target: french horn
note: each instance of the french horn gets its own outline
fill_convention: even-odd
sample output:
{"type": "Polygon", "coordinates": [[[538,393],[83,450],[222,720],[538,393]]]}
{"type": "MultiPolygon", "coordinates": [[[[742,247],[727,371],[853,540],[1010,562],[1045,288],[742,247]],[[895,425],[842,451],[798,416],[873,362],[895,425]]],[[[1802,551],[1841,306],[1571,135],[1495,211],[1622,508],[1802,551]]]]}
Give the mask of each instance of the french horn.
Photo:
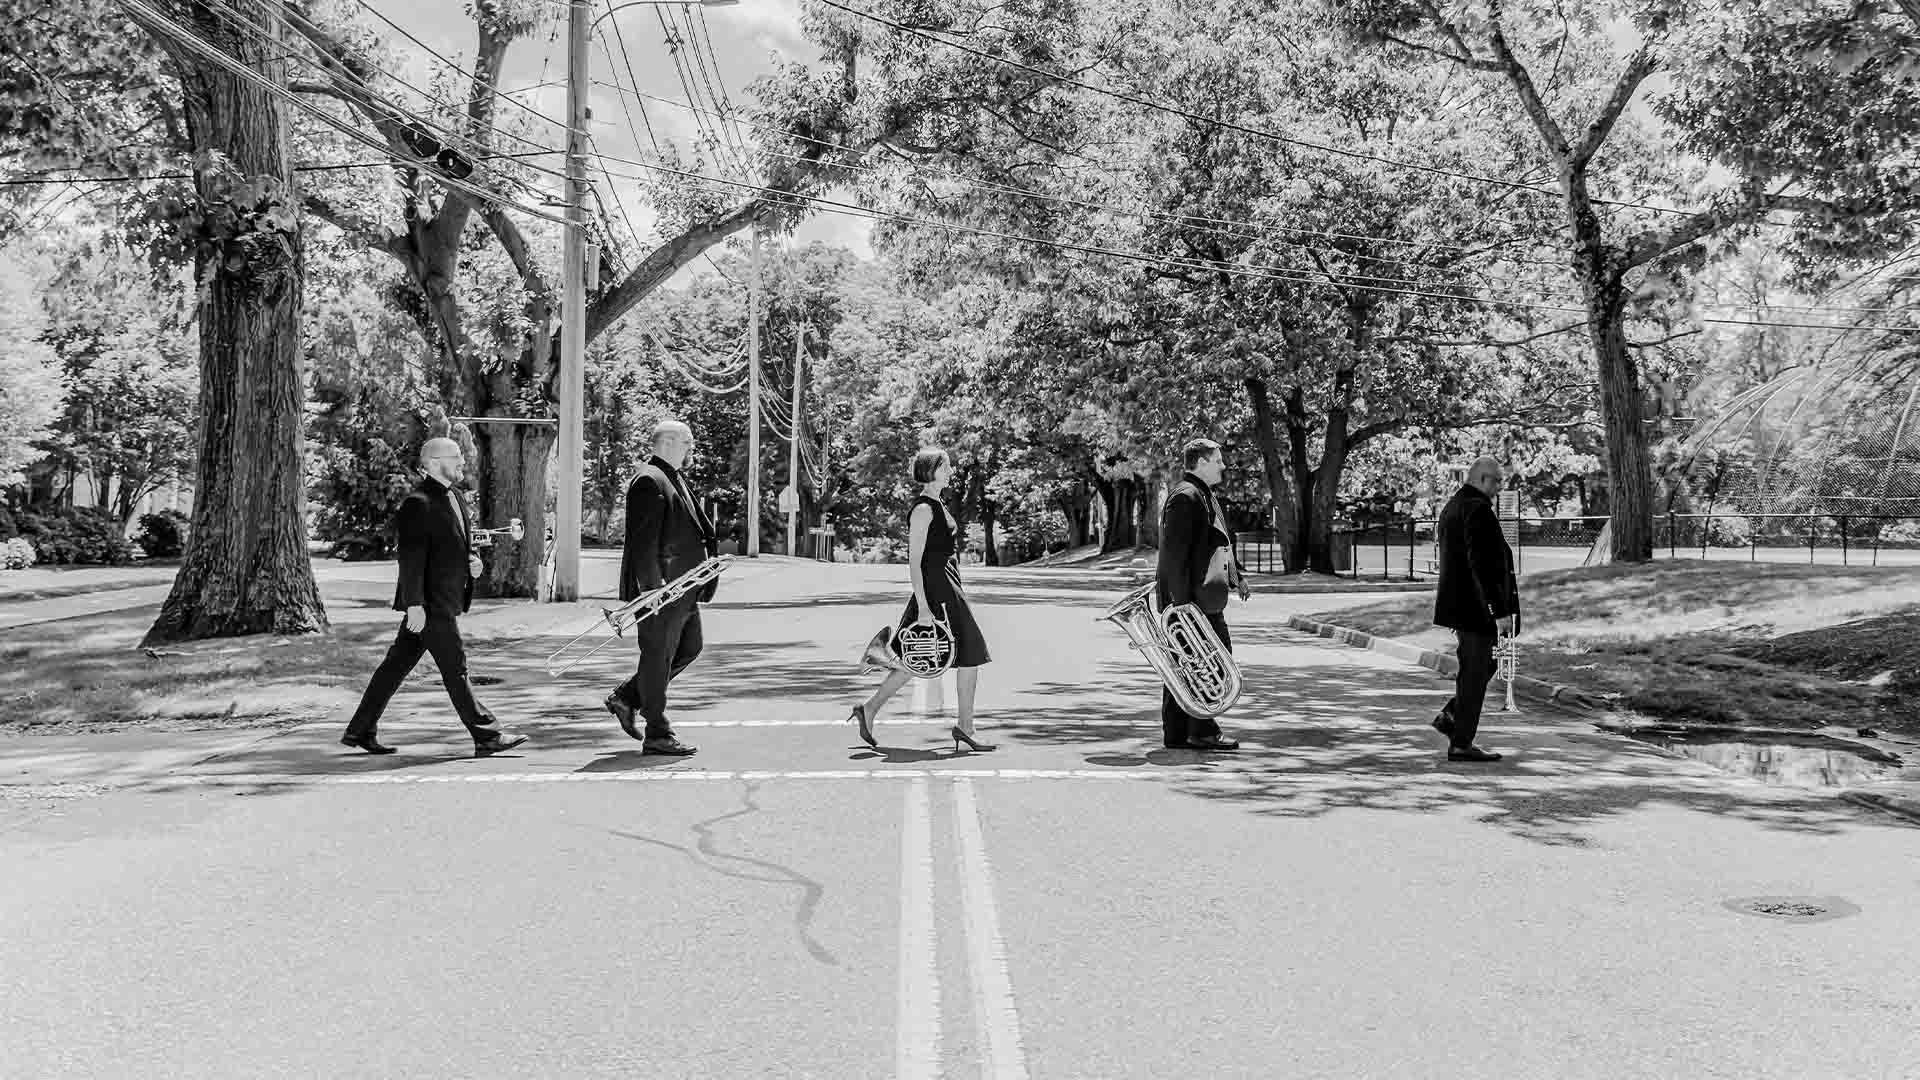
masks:
{"type": "Polygon", "coordinates": [[[950,667],[955,653],[954,637],[943,606],[940,614],[927,626],[884,627],[871,638],[863,651],[861,673],[865,675],[875,670],[903,670],[917,678],[928,679],[939,677],[950,667]]]}
{"type": "Polygon", "coordinates": [[[1184,712],[1196,717],[1216,717],[1231,708],[1241,693],[1242,681],[1238,666],[1204,615],[1193,604],[1179,604],[1162,611],[1156,595],[1156,583],[1149,581],[1127,594],[1098,618],[1116,623],[1148,661],[1184,712]]]}

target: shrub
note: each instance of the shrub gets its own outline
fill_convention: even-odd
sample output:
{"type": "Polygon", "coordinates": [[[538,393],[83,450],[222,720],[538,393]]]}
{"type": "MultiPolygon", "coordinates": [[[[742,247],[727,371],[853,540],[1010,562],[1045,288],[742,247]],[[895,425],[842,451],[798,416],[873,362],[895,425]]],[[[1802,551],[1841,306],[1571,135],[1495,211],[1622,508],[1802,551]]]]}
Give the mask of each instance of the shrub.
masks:
{"type": "Polygon", "coordinates": [[[189,521],[186,515],[176,510],[167,510],[162,512],[145,514],[139,519],[140,530],[136,542],[149,558],[173,558],[182,554],[189,521]]]}
{"type": "Polygon", "coordinates": [[[1737,516],[1714,516],[1707,523],[1707,545],[1715,547],[1733,547],[1748,546],[1752,541],[1752,526],[1748,518],[1737,516]]]}
{"type": "Polygon", "coordinates": [[[892,538],[881,536],[863,538],[856,542],[853,549],[855,562],[873,564],[905,562],[907,554],[907,545],[892,538]]]}
{"type": "Polygon", "coordinates": [[[34,547],[28,540],[16,536],[6,540],[0,546],[0,570],[11,570],[24,569],[33,565],[36,560],[36,553],[34,547]]]}
{"type": "Polygon", "coordinates": [[[55,565],[91,564],[96,565],[120,565],[132,561],[134,547],[126,538],[120,521],[110,513],[90,508],[41,513],[25,513],[17,516],[16,520],[22,536],[31,541],[40,562],[55,565]]]}

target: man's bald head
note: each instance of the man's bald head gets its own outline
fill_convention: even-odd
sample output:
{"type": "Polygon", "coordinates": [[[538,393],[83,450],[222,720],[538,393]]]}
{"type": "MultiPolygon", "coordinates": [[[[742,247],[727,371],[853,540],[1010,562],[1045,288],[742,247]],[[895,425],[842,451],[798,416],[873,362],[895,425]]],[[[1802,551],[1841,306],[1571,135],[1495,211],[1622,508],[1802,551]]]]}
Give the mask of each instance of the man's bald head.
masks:
{"type": "Polygon", "coordinates": [[[438,437],[429,439],[423,444],[420,455],[420,466],[423,472],[447,486],[451,486],[463,479],[465,468],[465,455],[459,444],[451,438],[438,437]]]}
{"type": "Polygon", "coordinates": [[[658,422],[654,427],[650,441],[652,452],[676,469],[681,467],[694,445],[694,440],[690,427],[684,422],[677,419],[668,418],[658,422]]]}
{"type": "Polygon", "coordinates": [[[1504,468],[1498,460],[1489,456],[1475,460],[1468,471],[1467,483],[1492,498],[1504,485],[1504,468]]]}

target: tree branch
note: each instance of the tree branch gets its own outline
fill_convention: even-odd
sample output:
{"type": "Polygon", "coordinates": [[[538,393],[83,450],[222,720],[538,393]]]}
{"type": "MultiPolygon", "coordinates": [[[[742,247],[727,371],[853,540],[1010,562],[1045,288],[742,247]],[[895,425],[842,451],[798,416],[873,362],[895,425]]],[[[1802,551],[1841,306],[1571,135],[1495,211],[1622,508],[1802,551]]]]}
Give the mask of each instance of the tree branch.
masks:
{"type": "Polygon", "coordinates": [[[1500,24],[1501,10],[1495,5],[1492,18],[1491,41],[1501,70],[1505,71],[1520,98],[1522,106],[1544,139],[1557,167],[1564,173],[1573,169],[1568,140],[1541,97],[1529,73],[1509,46],[1500,24]]]}
{"type": "Polygon", "coordinates": [[[1805,196],[1758,193],[1756,181],[1749,179],[1736,188],[1715,197],[1711,206],[1671,229],[1650,228],[1642,231],[1623,247],[1624,268],[1630,269],[1647,263],[1724,229],[1753,222],[1771,210],[1784,210],[1800,213],[1822,213],[1841,216],[1904,211],[1920,206],[1920,194],[1910,188],[1901,198],[1872,200],[1849,204],[1833,202],[1805,196]]]}
{"type": "Polygon", "coordinates": [[[1659,68],[1659,62],[1652,52],[1652,41],[1643,44],[1629,59],[1612,93],[1577,145],[1571,151],[1568,163],[1570,167],[1577,170],[1585,167],[1603,144],[1642,82],[1659,68]]]}
{"type": "Polygon", "coordinates": [[[531,296],[540,296],[551,292],[538,265],[531,256],[525,239],[515,223],[499,207],[489,207],[482,212],[482,220],[486,222],[521,277],[523,287],[531,296]]]}
{"type": "Polygon", "coordinates": [[[635,306],[653,289],[712,246],[745,228],[781,203],[772,193],[768,193],[676,235],[647,254],[628,275],[591,305],[587,313],[586,338],[591,341],[635,306]]]}
{"type": "Polygon", "coordinates": [[[1675,333],[1654,341],[1644,342],[1638,342],[1630,341],[1626,343],[1628,348],[1654,348],[1682,338],[1702,333],[1702,330],[1696,328],[1675,333]]]}
{"type": "Polygon", "coordinates": [[[303,212],[336,227],[364,246],[399,257],[405,256],[400,246],[405,244],[405,238],[393,236],[376,229],[371,223],[353,218],[339,211],[329,203],[315,195],[308,194],[303,197],[302,208],[303,212]]]}
{"type": "Polygon", "coordinates": [[[1496,62],[1478,59],[1469,55],[1458,54],[1417,42],[1410,41],[1389,33],[1380,33],[1380,39],[1412,51],[1441,58],[1473,70],[1497,72],[1504,70],[1496,62]]]}

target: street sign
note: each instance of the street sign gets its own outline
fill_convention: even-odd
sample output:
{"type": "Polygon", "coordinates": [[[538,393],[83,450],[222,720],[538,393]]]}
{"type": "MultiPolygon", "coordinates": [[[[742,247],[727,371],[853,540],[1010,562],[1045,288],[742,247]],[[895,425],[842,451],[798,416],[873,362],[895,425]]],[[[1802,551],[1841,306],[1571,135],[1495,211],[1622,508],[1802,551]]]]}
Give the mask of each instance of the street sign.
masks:
{"type": "Polygon", "coordinates": [[[785,514],[797,513],[800,509],[798,495],[791,486],[785,486],[779,492],[777,498],[778,511],[785,514]]]}

